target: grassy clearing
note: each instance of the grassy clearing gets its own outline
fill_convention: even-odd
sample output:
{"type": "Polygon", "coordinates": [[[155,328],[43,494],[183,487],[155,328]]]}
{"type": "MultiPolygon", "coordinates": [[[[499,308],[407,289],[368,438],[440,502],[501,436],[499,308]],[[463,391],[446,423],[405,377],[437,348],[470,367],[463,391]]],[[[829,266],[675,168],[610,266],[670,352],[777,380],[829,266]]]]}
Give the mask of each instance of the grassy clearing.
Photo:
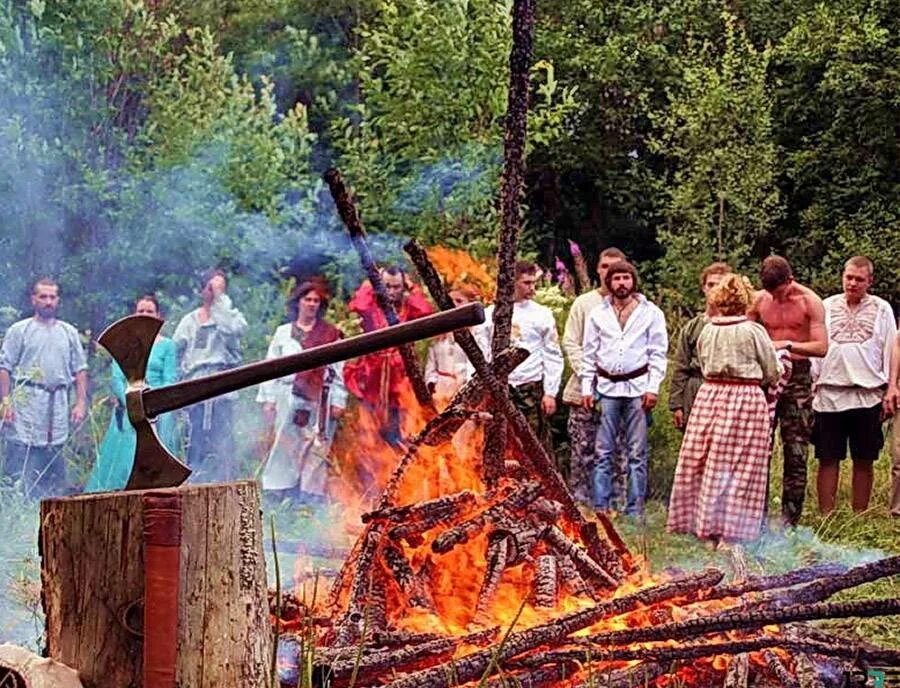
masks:
{"type": "MultiPolygon", "coordinates": [[[[890,490],[890,460],[885,452],[876,465],[876,476],[870,510],[856,515],[850,508],[850,466],[849,461],[842,468],[838,508],[826,518],[818,512],[815,490],[816,462],[810,458],[806,502],[800,528],[782,532],[775,516],[780,513],[781,459],[778,455],[773,462],[773,477],[770,501],[770,532],[747,548],[748,565],[753,573],[777,573],[818,562],[837,561],[852,565],[900,552],[900,519],[891,518],[887,508],[890,490]]],[[[655,500],[649,504],[644,520],[638,522],[621,516],[615,524],[633,551],[644,555],[653,572],[669,568],[695,570],[711,565],[729,568],[727,556],[711,551],[692,536],[665,533],[665,501],[655,500]]],[[[890,647],[900,648],[900,625],[895,618],[838,621],[830,623],[830,627],[890,647]]],[[[834,601],[870,598],[900,598],[900,577],[866,585],[834,597],[834,601]]]]}

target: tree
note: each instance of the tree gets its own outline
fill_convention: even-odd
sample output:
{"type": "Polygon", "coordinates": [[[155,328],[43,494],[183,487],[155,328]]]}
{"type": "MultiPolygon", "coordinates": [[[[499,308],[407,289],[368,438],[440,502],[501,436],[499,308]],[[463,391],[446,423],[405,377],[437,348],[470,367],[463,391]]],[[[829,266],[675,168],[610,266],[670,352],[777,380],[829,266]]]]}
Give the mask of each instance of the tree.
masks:
{"type": "Polygon", "coordinates": [[[769,49],[759,51],[751,45],[732,12],[723,10],[724,44],[721,52],[707,40],[696,40],[686,58],[680,84],[670,90],[670,105],[658,122],[660,133],[650,142],[653,149],[665,155],[673,171],[667,188],[666,223],[658,234],[666,247],[664,266],[667,284],[686,294],[695,294],[696,275],[704,263],[714,260],[726,260],[739,269],[748,269],[754,250],[774,227],[782,211],[777,181],[778,157],[772,129],[772,104],[767,82],[769,49]]]}
{"type": "MultiPolygon", "coordinates": [[[[392,0],[383,3],[375,19],[359,28],[360,46],[354,54],[354,69],[359,85],[360,102],[351,114],[336,121],[334,139],[340,153],[340,163],[360,199],[370,226],[415,235],[427,243],[438,242],[490,253],[497,223],[495,204],[501,159],[502,125],[506,107],[508,60],[511,39],[510,2],[447,0],[440,1],[392,0]]],[[[559,89],[550,61],[538,60],[535,66],[535,84],[529,126],[529,139],[547,144],[563,135],[565,119],[575,106],[574,89],[559,89]]]]}

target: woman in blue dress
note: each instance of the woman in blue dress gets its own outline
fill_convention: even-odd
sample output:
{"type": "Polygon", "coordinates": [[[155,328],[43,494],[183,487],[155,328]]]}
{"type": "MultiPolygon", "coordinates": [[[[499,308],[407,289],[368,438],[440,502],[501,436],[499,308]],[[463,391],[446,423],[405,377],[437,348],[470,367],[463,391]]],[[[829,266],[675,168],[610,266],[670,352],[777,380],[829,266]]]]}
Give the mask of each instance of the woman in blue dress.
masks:
{"type": "MultiPolygon", "coordinates": [[[[118,365],[114,361],[111,366],[111,387],[117,403],[113,411],[109,427],[101,444],[98,458],[85,487],[87,493],[123,489],[132,469],[136,444],[136,436],[125,409],[126,378],[118,365]]],[[[151,350],[146,373],[146,381],[149,387],[157,387],[173,383],[177,379],[176,352],[174,340],[158,335],[151,350]]],[[[172,452],[176,449],[175,415],[170,413],[160,415],[154,422],[156,433],[163,444],[172,452]]],[[[135,314],[160,318],[161,314],[157,298],[150,293],[139,298],[135,305],[135,314]]]]}

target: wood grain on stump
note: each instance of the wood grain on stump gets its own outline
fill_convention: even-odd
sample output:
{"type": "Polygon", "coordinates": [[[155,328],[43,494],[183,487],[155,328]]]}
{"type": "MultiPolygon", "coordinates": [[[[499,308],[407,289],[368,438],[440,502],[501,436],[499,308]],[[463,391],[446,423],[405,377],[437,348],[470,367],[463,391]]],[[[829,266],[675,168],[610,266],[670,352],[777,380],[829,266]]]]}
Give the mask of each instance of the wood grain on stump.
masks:
{"type": "MultiPolygon", "coordinates": [[[[78,670],[85,688],[136,688],[142,685],[142,599],[144,592],[143,515],[143,491],[95,494],[47,500],[41,504],[40,549],[43,605],[46,616],[47,651],[50,657],[78,670]]],[[[182,529],[179,570],[176,685],[191,688],[234,686],[268,688],[272,642],[268,613],[258,484],[245,482],[171,488],[181,497],[182,529]]],[[[157,495],[171,490],[153,490],[157,495]]]]}

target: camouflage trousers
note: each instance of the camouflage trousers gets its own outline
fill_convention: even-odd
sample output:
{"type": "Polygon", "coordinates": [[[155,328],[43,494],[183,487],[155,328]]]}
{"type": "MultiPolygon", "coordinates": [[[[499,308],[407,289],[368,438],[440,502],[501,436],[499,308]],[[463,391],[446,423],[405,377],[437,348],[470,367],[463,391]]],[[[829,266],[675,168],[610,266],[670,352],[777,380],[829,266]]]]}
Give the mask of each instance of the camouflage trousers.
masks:
{"type": "Polygon", "coordinates": [[[892,426],[892,442],[891,446],[892,464],[892,487],[890,501],[890,514],[895,517],[900,517],[900,414],[895,414],[892,426]]]}
{"type": "MultiPolygon", "coordinates": [[[[553,449],[551,431],[549,420],[542,410],[541,404],[544,393],[542,380],[521,385],[514,387],[510,385],[510,397],[514,404],[525,416],[541,443],[552,457],[554,456],[553,449]]],[[[507,442],[508,447],[512,444],[507,442]]]]}
{"type": "MultiPolygon", "coordinates": [[[[568,484],[577,502],[592,507],[593,499],[592,475],[596,464],[596,441],[599,412],[594,409],[586,409],[581,406],[570,406],[567,427],[571,449],[570,468],[568,484]]],[[[613,465],[613,486],[612,499],[613,507],[617,509],[624,506],[627,484],[627,455],[623,448],[623,433],[617,437],[617,445],[613,465]]]]}
{"type": "Polygon", "coordinates": [[[793,526],[798,523],[802,514],[807,478],[807,459],[813,421],[812,403],[813,399],[810,365],[809,360],[796,360],[793,365],[793,372],[777,403],[775,415],[779,426],[783,449],[783,470],[782,519],[785,524],[793,526]]]}

